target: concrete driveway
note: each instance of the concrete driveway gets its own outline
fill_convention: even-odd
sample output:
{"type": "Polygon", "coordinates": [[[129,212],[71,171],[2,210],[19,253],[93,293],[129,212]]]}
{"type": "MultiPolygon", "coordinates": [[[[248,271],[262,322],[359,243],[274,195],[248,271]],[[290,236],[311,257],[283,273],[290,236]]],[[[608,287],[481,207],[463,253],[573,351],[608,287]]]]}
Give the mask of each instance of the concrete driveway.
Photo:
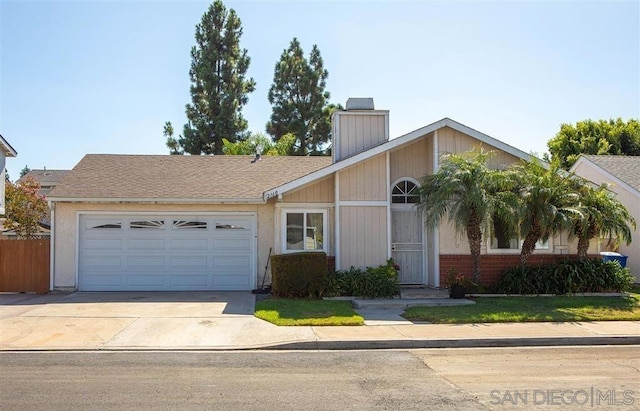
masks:
{"type": "Polygon", "coordinates": [[[80,292],[71,294],[30,295],[26,294],[0,294],[0,349],[7,350],[24,349],[28,350],[67,349],[144,349],[227,348],[231,349],[259,347],[278,343],[315,340],[315,335],[310,328],[297,328],[283,329],[254,317],[255,296],[248,292],[80,292]]]}

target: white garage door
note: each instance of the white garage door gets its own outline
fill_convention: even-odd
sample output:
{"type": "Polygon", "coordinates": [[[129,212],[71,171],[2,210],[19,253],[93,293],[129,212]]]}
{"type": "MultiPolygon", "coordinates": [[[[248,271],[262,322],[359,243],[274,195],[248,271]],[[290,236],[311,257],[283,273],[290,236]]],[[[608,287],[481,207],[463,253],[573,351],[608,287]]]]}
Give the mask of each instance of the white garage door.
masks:
{"type": "Polygon", "coordinates": [[[256,264],[255,215],[102,215],[86,214],[80,216],[79,245],[79,290],[84,291],[153,291],[176,290],[248,290],[255,288],[256,264]]]}

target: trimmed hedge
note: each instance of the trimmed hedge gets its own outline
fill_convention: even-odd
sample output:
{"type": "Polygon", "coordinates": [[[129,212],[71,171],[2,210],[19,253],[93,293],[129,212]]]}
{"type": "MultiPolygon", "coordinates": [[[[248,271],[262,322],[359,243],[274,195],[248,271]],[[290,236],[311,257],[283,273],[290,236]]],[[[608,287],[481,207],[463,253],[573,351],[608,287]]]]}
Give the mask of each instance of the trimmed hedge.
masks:
{"type": "Polygon", "coordinates": [[[318,298],[320,295],[326,283],[328,270],[326,253],[322,252],[302,252],[298,253],[275,255],[271,256],[272,295],[283,298],[318,298]]]}
{"type": "Polygon", "coordinates": [[[497,293],[516,294],[556,294],[560,295],[572,293],[597,292],[615,292],[628,291],[634,279],[629,270],[621,267],[619,263],[612,261],[605,262],[600,259],[593,259],[571,260],[567,259],[556,264],[546,264],[538,266],[519,266],[505,270],[496,284],[497,293]]]}
{"type": "Polygon", "coordinates": [[[393,262],[393,260],[389,260],[386,265],[382,265],[375,268],[368,267],[364,270],[353,267],[347,271],[339,271],[328,274],[327,286],[324,292],[324,296],[355,296],[369,298],[389,298],[399,294],[398,278],[398,274],[393,262]]]}

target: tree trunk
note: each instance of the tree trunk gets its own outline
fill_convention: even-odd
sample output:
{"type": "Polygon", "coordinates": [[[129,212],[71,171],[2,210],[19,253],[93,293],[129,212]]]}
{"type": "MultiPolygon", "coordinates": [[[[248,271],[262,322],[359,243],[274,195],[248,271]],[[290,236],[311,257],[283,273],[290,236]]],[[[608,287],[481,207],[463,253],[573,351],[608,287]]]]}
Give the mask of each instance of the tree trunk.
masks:
{"type": "Polygon", "coordinates": [[[472,211],[467,227],[467,238],[469,243],[470,251],[472,258],[472,279],[475,284],[479,284],[481,271],[480,264],[480,256],[482,237],[481,228],[476,214],[472,211]]]}
{"type": "Polygon", "coordinates": [[[522,266],[526,265],[528,259],[535,249],[537,243],[541,236],[541,231],[536,223],[524,239],[521,251],[520,264],[522,266]]]}
{"type": "Polygon", "coordinates": [[[580,259],[586,259],[590,240],[591,239],[583,237],[580,237],[578,242],[577,249],[577,254],[580,259]]]}

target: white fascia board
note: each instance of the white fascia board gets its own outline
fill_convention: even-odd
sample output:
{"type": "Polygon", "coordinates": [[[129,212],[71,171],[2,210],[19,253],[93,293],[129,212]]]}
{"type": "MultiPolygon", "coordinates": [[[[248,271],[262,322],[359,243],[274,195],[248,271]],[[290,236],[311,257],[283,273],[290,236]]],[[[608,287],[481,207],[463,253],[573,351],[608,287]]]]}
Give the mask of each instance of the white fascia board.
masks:
{"type": "Polygon", "coordinates": [[[435,131],[444,127],[449,127],[499,149],[512,155],[527,161],[531,161],[532,156],[507,144],[480,132],[448,118],[445,118],[438,121],[372,148],[368,150],[347,158],[310,174],[264,192],[263,197],[265,201],[271,198],[290,191],[316,180],[327,176],[337,171],[380,154],[394,149],[435,131]]]}
{"type": "Polygon", "coordinates": [[[52,202],[90,203],[140,203],[163,204],[264,204],[267,202],[261,198],[243,199],[223,198],[225,199],[196,199],[174,198],[92,198],[70,197],[47,197],[52,202]]]}
{"type": "Polygon", "coordinates": [[[16,157],[17,153],[15,149],[0,135],[0,147],[4,153],[6,157],[16,157]]]}
{"type": "Polygon", "coordinates": [[[575,172],[575,171],[579,166],[583,165],[589,166],[596,169],[601,171],[607,179],[610,179],[616,182],[616,184],[635,194],[638,197],[640,197],[640,191],[630,185],[616,176],[584,156],[582,154],[570,169],[569,172],[579,176],[581,175],[575,172]]]}

